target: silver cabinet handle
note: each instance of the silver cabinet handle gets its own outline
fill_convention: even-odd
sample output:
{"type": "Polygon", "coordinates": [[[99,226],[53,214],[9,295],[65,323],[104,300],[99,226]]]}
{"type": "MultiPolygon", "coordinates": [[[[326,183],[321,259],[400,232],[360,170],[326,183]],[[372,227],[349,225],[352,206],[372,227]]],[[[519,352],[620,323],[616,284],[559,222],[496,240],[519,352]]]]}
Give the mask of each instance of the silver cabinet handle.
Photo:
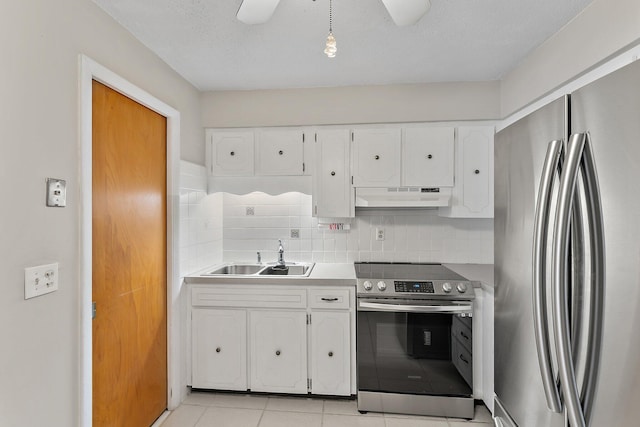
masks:
{"type": "Polygon", "coordinates": [[[537,200],[534,225],[533,252],[533,304],[535,337],[539,364],[548,408],[554,412],[559,413],[562,409],[558,387],[555,380],[552,366],[549,328],[546,302],[547,298],[547,288],[544,283],[546,276],[546,262],[547,256],[546,252],[552,191],[554,179],[559,170],[563,143],[560,139],[549,142],[542,171],[537,200]]]}
{"type": "Polygon", "coordinates": [[[601,199],[594,156],[592,151],[590,134],[584,134],[585,140],[582,168],[582,175],[586,196],[586,208],[589,221],[590,249],[591,260],[590,265],[590,281],[591,285],[590,294],[590,303],[591,311],[589,315],[589,323],[588,327],[584,378],[581,393],[581,399],[584,416],[586,423],[590,421],[592,411],[600,362],[600,351],[602,343],[606,263],[605,253],[604,228],[601,199]]]}
{"type": "Polygon", "coordinates": [[[321,300],[323,301],[330,302],[334,302],[340,300],[336,297],[330,298],[322,297],[321,300]]]}
{"type": "Polygon", "coordinates": [[[558,371],[563,398],[567,410],[567,414],[571,427],[586,427],[585,421],[577,388],[576,376],[571,345],[570,325],[568,310],[567,290],[568,274],[567,263],[570,238],[570,222],[580,166],[586,138],[582,135],[572,135],[567,146],[567,154],[560,181],[554,232],[555,240],[553,244],[552,264],[553,268],[552,276],[554,293],[553,297],[554,331],[555,344],[558,362],[558,371]]]}

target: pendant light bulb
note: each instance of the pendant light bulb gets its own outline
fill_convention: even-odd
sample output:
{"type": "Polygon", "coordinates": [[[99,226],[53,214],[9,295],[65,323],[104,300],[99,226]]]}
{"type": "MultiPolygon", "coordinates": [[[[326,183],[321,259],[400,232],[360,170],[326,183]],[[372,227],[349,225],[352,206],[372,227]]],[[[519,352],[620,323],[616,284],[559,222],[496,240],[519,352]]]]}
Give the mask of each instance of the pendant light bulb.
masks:
{"type": "Polygon", "coordinates": [[[329,58],[334,58],[336,54],[337,50],[336,40],[332,32],[332,0],[329,0],[329,33],[326,40],[326,46],[324,52],[329,58]]]}
{"type": "Polygon", "coordinates": [[[334,58],[336,55],[337,49],[336,40],[331,31],[327,36],[326,45],[324,52],[329,58],[334,58]]]}

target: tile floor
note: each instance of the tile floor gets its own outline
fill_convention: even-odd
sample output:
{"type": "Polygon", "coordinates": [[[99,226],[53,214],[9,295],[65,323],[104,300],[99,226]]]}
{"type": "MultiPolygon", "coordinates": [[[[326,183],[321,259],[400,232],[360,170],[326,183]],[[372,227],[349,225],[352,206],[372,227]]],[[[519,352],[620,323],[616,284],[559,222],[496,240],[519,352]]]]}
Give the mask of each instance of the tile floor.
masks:
{"type": "Polygon", "coordinates": [[[457,419],[374,413],[360,414],[357,410],[355,400],[338,400],[314,398],[197,392],[193,392],[185,400],[161,425],[161,427],[486,427],[493,426],[490,413],[483,405],[477,406],[474,420],[470,421],[457,419]]]}

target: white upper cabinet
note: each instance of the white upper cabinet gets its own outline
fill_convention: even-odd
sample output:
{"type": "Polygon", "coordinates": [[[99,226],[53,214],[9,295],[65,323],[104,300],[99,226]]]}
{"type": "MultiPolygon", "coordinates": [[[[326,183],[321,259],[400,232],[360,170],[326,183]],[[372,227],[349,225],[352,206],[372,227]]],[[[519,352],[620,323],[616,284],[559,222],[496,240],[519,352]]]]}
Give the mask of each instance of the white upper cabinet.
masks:
{"type": "Polygon", "coordinates": [[[399,187],[401,180],[401,129],[382,129],[362,129],[354,130],[352,136],[353,140],[352,145],[351,171],[353,176],[353,187],[399,187]]]}
{"type": "Polygon", "coordinates": [[[207,130],[207,136],[210,165],[210,173],[215,176],[246,176],[253,175],[254,167],[254,135],[253,131],[221,131],[207,130]]]}
{"type": "Polygon", "coordinates": [[[288,129],[284,130],[258,130],[256,136],[256,157],[255,175],[303,175],[304,149],[303,142],[304,134],[302,130],[296,129],[288,129]]]}
{"type": "Polygon", "coordinates": [[[440,208],[440,215],[450,217],[493,218],[494,203],[493,184],[494,177],[493,166],[493,150],[495,130],[493,126],[479,126],[477,127],[459,127],[456,143],[456,168],[455,173],[456,181],[452,194],[451,206],[447,208],[440,208]]]}
{"type": "Polygon", "coordinates": [[[322,130],[317,133],[314,139],[315,149],[315,171],[313,175],[313,215],[319,217],[353,217],[355,213],[353,207],[353,191],[350,180],[349,161],[350,155],[349,134],[348,130],[339,130],[322,130]]]}
{"type": "Polygon", "coordinates": [[[453,127],[421,127],[419,128],[407,128],[403,129],[402,153],[402,186],[431,187],[452,187],[454,183],[454,154],[455,132],[453,127]]]}

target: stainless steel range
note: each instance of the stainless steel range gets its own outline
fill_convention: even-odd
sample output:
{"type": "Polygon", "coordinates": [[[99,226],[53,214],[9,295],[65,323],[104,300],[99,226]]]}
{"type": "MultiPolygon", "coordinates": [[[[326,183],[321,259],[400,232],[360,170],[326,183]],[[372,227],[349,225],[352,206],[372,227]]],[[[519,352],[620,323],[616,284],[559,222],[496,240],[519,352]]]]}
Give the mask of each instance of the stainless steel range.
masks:
{"type": "Polygon", "coordinates": [[[470,281],[440,264],[404,263],[355,263],[357,282],[357,355],[358,411],[363,412],[372,411],[467,418],[472,419],[474,414],[472,354],[472,319],[474,292],[470,281]]]}

